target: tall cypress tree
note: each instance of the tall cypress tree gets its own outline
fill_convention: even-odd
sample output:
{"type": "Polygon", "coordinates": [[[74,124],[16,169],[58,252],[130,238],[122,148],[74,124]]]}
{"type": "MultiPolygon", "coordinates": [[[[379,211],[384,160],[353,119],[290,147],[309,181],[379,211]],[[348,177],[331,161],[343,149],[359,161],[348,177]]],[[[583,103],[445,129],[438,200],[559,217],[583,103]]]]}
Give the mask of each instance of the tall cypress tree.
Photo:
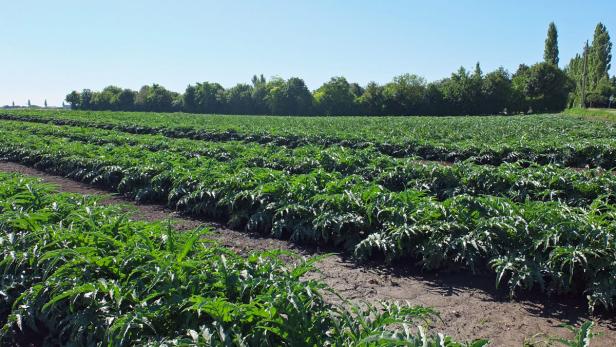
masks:
{"type": "Polygon", "coordinates": [[[558,66],[559,60],[558,39],[558,35],[556,27],[554,23],[555,22],[551,22],[548,28],[547,37],[545,41],[544,58],[544,62],[558,66]]]}
{"type": "Polygon", "coordinates": [[[612,53],[611,55],[612,45],[607,28],[602,23],[598,23],[595,29],[593,40],[589,53],[589,87],[594,88],[602,78],[607,77],[611,64],[612,53]]]}
{"type": "Polygon", "coordinates": [[[475,66],[475,71],[474,69],[473,77],[477,78],[481,78],[483,74],[481,67],[479,62],[477,62],[475,66]]]}

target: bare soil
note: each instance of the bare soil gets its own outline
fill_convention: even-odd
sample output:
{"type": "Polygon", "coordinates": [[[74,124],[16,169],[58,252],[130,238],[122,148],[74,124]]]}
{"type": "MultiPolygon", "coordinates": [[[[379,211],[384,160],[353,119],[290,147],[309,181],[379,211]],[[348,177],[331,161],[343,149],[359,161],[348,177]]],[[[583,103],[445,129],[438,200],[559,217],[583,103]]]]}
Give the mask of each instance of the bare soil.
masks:
{"type": "MultiPolygon", "coordinates": [[[[495,289],[494,275],[471,275],[466,272],[421,273],[414,269],[413,264],[399,264],[394,268],[379,266],[359,266],[341,255],[332,255],[319,262],[317,266],[321,273],[311,275],[321,278],[344,298],[356,302],[366,301],[371,302],[392,299],[435,308],[441,313],[442,322],[435,322],[435,329],[461,340],[476,338],[489,338],[494,346],[522,346],[523,342],[537,334],[568,337],[573,337],[561,324],[578,324],[590,318],[597,323],[595,331],[602,334],[591,341],[593,346],[616,346],[616,321],[615,317],[589,316],[584,301],[578,298],[556,297],[551,298],[537,293],[511,301],[505,291],[495,289]]],[[[145,220],[172,220],[178,230],[192,229],[201,226],[209,226],[214,232],[208,237],[242,254],[255,250],[288,250],[304,255],[318,254],[321,250],[301,248],[286,241],[262,237],[226,228],[222,225],[184,217],[160,205],[145,205],[132,203],[120,196],[63,177],[55,176],[18,164],[0,161],[0,172],[16,172],[41,178],[45,182],[55,184],[60,191],[87,194],[105,195],[102,204],[123,204],[135,210],[134,218],[145,220]]],[[[546,340],[539,336],[534,339],[546,340]]]]}

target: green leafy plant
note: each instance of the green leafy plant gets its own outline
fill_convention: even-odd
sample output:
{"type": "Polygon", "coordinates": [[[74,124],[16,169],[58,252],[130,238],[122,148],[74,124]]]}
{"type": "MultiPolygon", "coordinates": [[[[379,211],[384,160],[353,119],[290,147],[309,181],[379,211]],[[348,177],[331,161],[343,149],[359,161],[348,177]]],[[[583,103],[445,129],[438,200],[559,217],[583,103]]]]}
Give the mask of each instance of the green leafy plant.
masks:
{"type": "MultiPolygon", "coordinates": [[[[207,229],[180,233],[172,230],[169,224],[131,221],[119,207],[98,205],[97,198],[55,193],[51,187],[21,176],[0,174],[0,270],[4,274],[0,280],[0,342],[4,345],[184,345],[311,346],[315,345],[362,346],[406,345],[411,346],[463,346],[448,337],[428,332],[428,324],[439,315],[433,309],[386,301],[376,306],[364,302],[361,306],[347,302],[332,305],[323,299],[322,292],[332,290],[319,281],[304,279],[319,258],[306,259],[288,252],[275,251],[258,252],[242,257],[206,239],[207,229]]],[[[476,340],[469,346],[484,346],[486,341],[476,340]]]]}

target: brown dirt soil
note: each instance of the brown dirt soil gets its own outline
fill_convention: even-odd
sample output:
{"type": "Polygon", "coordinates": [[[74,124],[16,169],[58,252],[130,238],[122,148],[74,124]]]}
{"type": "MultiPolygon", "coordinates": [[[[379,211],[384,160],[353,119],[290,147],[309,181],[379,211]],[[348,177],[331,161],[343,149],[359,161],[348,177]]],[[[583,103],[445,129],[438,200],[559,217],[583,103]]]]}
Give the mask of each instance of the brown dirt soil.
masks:
{"type": "MultiPolygon", "coordinates": [[[[594,331],[602,334],[592,340],[592,346],[616,346],[616,320],[612,317],[589,316],[583,300],[563,297],[549,298],[541,294],[533,294],[515,301],[510,301],[506,292],[495,289],[493,276],[472,276],[468,273],[445,272],[425,274],[403,269],[413,267],[400,264],[394,269],[377,266],[359,266],[339,255],[332,255],[319,262],[317,266],[321,273],[310,275],[321,278],[344,298],[358,302],[366,301],[371,302],[390,299],[404,301],[414,305],[423,305],[433,307],[441,313],[443,322],[435,322],[435,331],[441,331],[460,340],[468,340],[472,338],[489,338],[494,346],[521,346],[525,340],[536,334],[546,334],[554,336],[573,337],[560,324],[577,324],[590,318],[597,323],[594,331]]],[[[16,172],[35,177],[56,185],[60,191],[88,194],[105,195],[104,204],[124,204],[135,210],[134,218],[148,220],[173,220],[177,230],[191,229],[200,226],[210,226],[213,231],[209,238],[240,253],[245,253],[255,250],[289,250],[304,255],[313,255],[320,250],[299,248],[288,242],[259,236],[228,229],[221,225],[183,217],[165,207],[157,205],[137,205],[117,195],[65,178],[50,175],[22,165],[0,161],[0,172],[16,172]]]]}

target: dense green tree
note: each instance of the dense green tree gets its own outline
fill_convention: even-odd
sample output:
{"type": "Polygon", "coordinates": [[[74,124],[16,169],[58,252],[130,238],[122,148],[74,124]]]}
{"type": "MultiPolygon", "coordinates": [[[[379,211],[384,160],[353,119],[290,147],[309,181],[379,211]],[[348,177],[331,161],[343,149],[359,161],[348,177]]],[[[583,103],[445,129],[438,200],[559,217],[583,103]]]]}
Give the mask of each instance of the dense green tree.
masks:
{"type": "Polygon", "coordinates": [[[581,93],[583,81],[584,67],[584,59],[582,55],[576,54],[565,67],[564,71],[572,83],[572,88],[568,98],[568,107],[577,106],[581,104],[581,93]]]}
{"type": "Polygon", "coordinates": [[[92,101],[93,96],[93,92],[89,89],[83,89],[81,93],[80,94],[80,108],[88,110],[88,109],[92,109],[91,101],[92,101]]]}
{"type": "MultiPolygon", "coordinates": [[[[443,80],[439,81],[436,81],[428,84],[426,88],[425,98],[426,110],[425,115],[448,115],[444,100],[443,95],[441,91],[441,85],[443,82],[443,80]]],[[[448,114],[451,115],[451,113],[448,114]]]]}
{"type": "Polygon", "coordinates": [[[384,87],[379,85],[375,82],[369,82],[363,92],[361,96],[358,97],[357,102],[359,105],[360,110],[359,113],[372,116],[381,115],[385,114],[385,104],[384,87]]]}
{"type": "Polygon", "coordinates": [[[266,79],[262,73],[260,76],[257,76],[256,74],[252,76],[251,82],[254,88],[255,87],[260,84],[262,85],[266,84],[266,79]]]}
{"type": "Polygon", "coordinates": [[[115,86],[109,86],[98,92],[93,92],[91,102],[91,108],[97,110],[119,110],[117,100],[119,95],[122,91],[122,89],[115,86]]]}
{"type": "Polygon", "coordinates": [[[427,84],[425,79],[416,75],[410,74],[405,74],[395,77],[392,82],[385,84],[383,92],[385,106],[384,110],[386,114],[399,115],[416,115],[424,113],[426,85],[427,84]]]}
{"type": "Polygon", "coordinates": [[[135,97],[136,92],[129,89],[123,89],[113,86],[109,86],[98,92],[94,92],[88,89],[84,89],[81,93],[73,91],[67,95],[65,100],[70,103],[72,109],[112,110],[117,110],[130,111],[134,109],[135,97]]]}
{"type": "Polygon", "coordinates": [[[225,100],[224,89],[219,83],[202,82],[204,83],[197,83],[195,90],[195,103],[197,112],[210,114],[223,113],[225,100]]]}
{"type": "Polygon", "coordinates": [[[508,72],[503,68],[501,67],[494,71],[486,74],[482,82],[482,88],[481,90],[483,103],[480,106],[479,113],[484,114],[494,114],[506,111],[510,112],[514,111],[513,102],[515,100],[514,93],[512,86],[512,82],[508,72]]]}
{"type": "Polygon", "coordinates": [[[79,109],[81,105],[81,98],[80,93],[74,90],[66,96],[65,100],[70,104],[72,110],[73,109],[79,109]]]}
{"type": "Polygon", "coordinates": [[[594,35],[589,53],[589,90],[593,90],[600,83],[598,82],[605,78],[609,78],[608,73],[611,66],[612,53],[611,55],[612,45],[609,34],[606,27],[602,23],[598,23],[595,29],[594,35]]]}
{"type": "Polygon", "coordinates": [[[91,101],[90,106],[91,104],[90,109],[95,110],[111,110],[110,105],[110,99],[105,99],[106,95],[101,92],[93,92],[91,101]]]}
{"type": "Polygon", "coordinates": [[[252,97],[252,87],[247,84],[237,84],[237,85],[225,91],[225,113],[234,114],[249,114],[253,113],[255,108],[252,97]]]}
{"type": "Polygon", "coordinates": [[[178,112],[182,111],[183,103],[183,95],[178,93],[172,92],[171,94],[172,98],[171,109],[172,112],[178,112]]]}
{"type": "Polygon", "coordinates": [[[289,104],[290,103],[285,92],[286,86],[285,80],[279,77],[273,77],[268,81],[266,86],[267,92],[265,98],[268,107],[268,111],[274,114],[288,114],[289,104]]]}
{"type": "Polygon", "coordinates": [[[286,92],[287,98],[291,101],[290,105],[289,114],[296,115],[307,114],[311,114],[313,111],[314,103],[314,99],[312,94],[306,85],[303,79],[295,77],[293,77],[287,80],[286,87],[286,92]]]}
{"type": "Polygon", "coordinates": [[[151,86],[143,86],[135,96],[135,105],[136,109],[141,111],[164,112],[169,112],[173,110],[172,104],[173,100],[177,93],[173,93],[158,84],[154,84],[151,86]]]}
{"type": "Polygon", "coordinates": [[[251,113],[256,114],[265,114],[270,113],[270,111],[267,99],[268,95],[268,88],[266,78],[262,75],[258,76],[254,75],[251,81],[252,83],[252,87],[251,96],[254,109],[251,113]]]}
{"type": "Polygon", "coordinates": [[[313,97],[302,79],[294,77],[286,81],[277,77],[270,80],[267,84],[267,92],[266,101],[269,107],[269,112],[273,114],[284,115],[294,115],[311,114],[314,102],[313,97]]]}
{"type": "Polygon", "coordinates": [[[351,88],[351,86],[344,77],[333,77],[314,92],[314,96],[317,112],[324,115],[353,115],[356,111],[355,100],[359,91],[356,87],[354,92],[351,88]]]}
{"type": "Polygon", "coordinates": [[[611,86],[609,79],[609,70],[611,66],[612,51],[612,45],[609,34],[606,27],[602,23],[598,23],[595,29],[592,43],[588,51],[588,62],[586,80],[586,96],[585,100],[587,106],[594,107],[607,107],[609,103],[608,99],[613,92],[611,86]]]}
{"type": "Polygon", "coordinates": [[[512,76],[512,88],[514,92],[513,98],[515,98],[511,103],[513,109],[517,112],[525,112],[529,111],[530,106],[526,100],[525,94],[525,90],[528,83],[529,73],[530,67],[525,64],[520,64],[517,70],[512,76]]]}
{"type": "Polygon", "coordinates": [[[529,108],[533,112],[545,112],[560,111],[566,107],[569,91],[571,87],[571,82],[565,73],[556,66],[550,63],[543,62],[535,64],[529,68],[523,67],[520,68],[513,79],[513,85],[516,91],[522,94],[524,98],[524,106],[529,108]]]}
{"type": "Polygon", "coordinates": [[[196,95],[196,89],[193,85],[188,85],[182,97],[182,104],[183,110],[184,112],[193,113],[197,112],[196,95]]]}
{"type": "Polygon", "coordinates": [[[593,107],[608,107],[609,103],[609,97],[614,94],[615,90],[614,86],[611,80],[606,76],[604,76],[591,91],[587,94],[586,99],[588,106],[593,107]]]}
{"type": "Polygon", "coordinates": [[[578,54],[570,60],[569,64],[565,67],[565,71],[572,84],[571,92],[569,94],[568,106],[585,106],[603,107],[608,105],[608,99],[612,92],[610,85],[608,73],[611,65],[612,53],[611,55],[612,45],[609,34],[606,27],[602,23],[598,23],[595,29],[591,46],[586,44],[582,54],[578,54]]]}
{"type": "Polygon", "coordinates": [[[129,111],[133,110],[135,106],[135,102],[136,92],[130,89],[124,89],[119,93],[118,93],[114,99],[114,103],[116,104],[116,110],[122,110],[129,111]]]}
{"type": "Polygon", "coordinates": [[[551,22],[548,28],[547,37],[545,41],[544,56],[544,62],[558,66],[559,60],[558,37],[557,30],[555,24],[551,22]]]}
{"type": "Polygon", "coordinates": [[[457,72],[452,74],[450,78],[442,80],[438,85],[443,100],[442,113],[449,115],[467,115],[481,113],[479,109],[482,85],[482,80],[481,71],[477,65],[473,74],[469,74],[465,68],[461,67],[457,72]]]}
{"type": "Polygon", "coordinates": [[[468,101],[472,104],[470,106],[472,109],[474,114],[482,114],[489,113],[485,110],[485,103],[483,90],[484,78],[483,72],[480,66],[480,62],[477,62],[470,81],[470,86],[469,94],[471,95],[471,99],[468,101]]]}
{"type": "Polygon", "coordinates": [[[350,90],[357,102],[357,98],[359,98],[363,94],[365,90],[362,86],[357,83],[353,82],[354,83],[349,83],[349,88],[350,90]]]}

